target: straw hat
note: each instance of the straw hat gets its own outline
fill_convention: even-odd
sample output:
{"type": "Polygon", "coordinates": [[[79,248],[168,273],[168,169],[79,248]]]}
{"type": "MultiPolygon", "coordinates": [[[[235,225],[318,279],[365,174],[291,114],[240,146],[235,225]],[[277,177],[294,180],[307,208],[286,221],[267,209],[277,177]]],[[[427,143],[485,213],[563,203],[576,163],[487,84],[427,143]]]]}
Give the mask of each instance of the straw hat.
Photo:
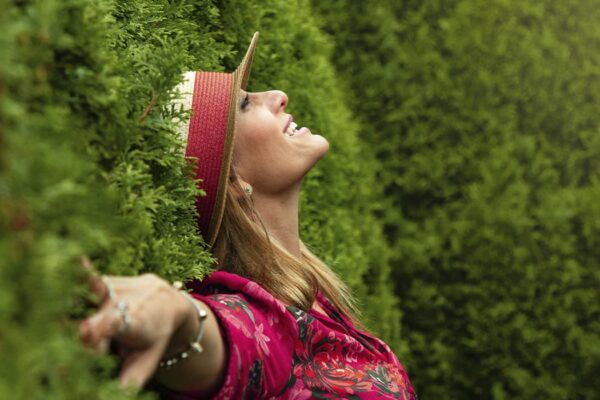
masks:
{"type": "Polygon", "coordinates": [[[197,197],[196,206],[199,213],[198,225],[206,243],[210,246],[214,244],[219,230],[224,210],[226,190],[232,156],[236,115],[239,108],[238,101],[240,89],[246,89],[258,35],[256,31],[241,63],[233,73],[194,71],[185,73],[184,81],[178,88],[182,95],[174,102],[181,105],[186,109],[191,109],[191,118],[180,126],[180,132],[186,143],[185,156],[197,159],[195,178],[201,180],[198,186],[206,192],[206,196],[197,197]]]}

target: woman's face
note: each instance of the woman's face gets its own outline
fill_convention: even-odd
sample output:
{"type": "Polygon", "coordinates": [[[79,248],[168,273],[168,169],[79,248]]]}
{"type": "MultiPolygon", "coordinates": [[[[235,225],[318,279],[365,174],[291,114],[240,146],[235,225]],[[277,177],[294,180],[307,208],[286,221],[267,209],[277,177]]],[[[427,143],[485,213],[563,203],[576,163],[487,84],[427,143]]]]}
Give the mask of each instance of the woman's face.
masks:
{"type": "Polygon", "coordinates": [[[329,145],[326,139],[319,135],[313,134],[308,128],[298,126],[296,131],[291,128],[295,125],[292,116],[284,112],[289,100],[283,91],[271,91],[255,93],[241,91],[238,105],[239,109],[236,124],[236,133],[234,145],[234,163],[238,173],[244,181],[252,185],[255,193],[271,194],[280,193],[300,183],[305,175],[328,151],[329,145]]]}

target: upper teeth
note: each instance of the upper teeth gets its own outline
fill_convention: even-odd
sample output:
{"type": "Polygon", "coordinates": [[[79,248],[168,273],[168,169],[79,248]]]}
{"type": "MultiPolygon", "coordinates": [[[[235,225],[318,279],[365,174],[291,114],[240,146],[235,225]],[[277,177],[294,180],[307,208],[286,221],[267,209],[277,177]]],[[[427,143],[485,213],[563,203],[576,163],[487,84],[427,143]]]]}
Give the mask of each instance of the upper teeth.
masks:
{"type": "Polygon", "coordinates": [[[284,133],[288,135],[289,136],[294,136],[294,135],[297,131],[296,129],[298,125],[294,122],[291,122],[288,127],[286,131],[284,133]]]}

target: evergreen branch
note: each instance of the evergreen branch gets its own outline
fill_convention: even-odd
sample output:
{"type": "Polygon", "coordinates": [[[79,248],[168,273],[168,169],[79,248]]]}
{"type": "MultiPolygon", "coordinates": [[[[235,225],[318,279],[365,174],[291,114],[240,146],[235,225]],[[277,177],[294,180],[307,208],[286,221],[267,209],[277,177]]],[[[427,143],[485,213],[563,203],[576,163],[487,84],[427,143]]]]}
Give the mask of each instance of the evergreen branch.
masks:
{"type": "Polygon", "coordinates": [[[152,98],[147,106],[144,111],[138,119],[138,123],[142,124],[148,116],[156,104],[157,100],[157,95],[153,92],[152,98]]]}

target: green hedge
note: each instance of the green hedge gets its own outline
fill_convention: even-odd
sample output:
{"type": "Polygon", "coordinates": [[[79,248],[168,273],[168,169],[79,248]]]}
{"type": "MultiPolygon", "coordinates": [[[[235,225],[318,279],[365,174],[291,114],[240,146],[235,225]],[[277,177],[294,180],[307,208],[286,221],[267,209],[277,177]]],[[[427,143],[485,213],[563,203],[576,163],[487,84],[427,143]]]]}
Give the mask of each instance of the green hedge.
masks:
{"type": "Polygon", "coordinates": [[[378,175],[386,190],[386,235],[394,250],[394,274],[403,317],[403,336],[408,343],[407,364],[418,393],[424,399],[597,399],[600,382],[595,376],[600,368],[600,276],[598,272],[600,227],[600,114],[597,109],[600,102],[600,9],[597,1],[560,2],[547,0],[395,1],[340,1],[312,2],[336,45],[332,58],[353,99],[351,107],[363,124],[362,138],[376,148],[382,164],[378,175]]]}
{"type": "Polygon", "coordinates": [[[77,321],[85,312],[82,299],[86,296],[78,256],[88,254],[100,272],[131,275],[151,271],[172,280],[205,275],[211,260],[196,232],[193,199],[198,193],[180,152],[181,146],[171,120],[177,115],[168,105],[182,72],[191,69],[232,69],[255,29],[262,32],[251,85],[252,89],[280,88],[290,94],[290,109],[298,121],[322,133],[332,142],[332,151],[307,180],[302,209],[303,238],[351,284],[363,302],[368,325],[397,348],[400,318],[389,282],[389,250],[375,214],[380,207],[381,194],[375,190],[375,159],[358,137],[359,128],[346,107],[347,97],[341,89],[329,60],[332,44],[315,25],[308,1],[113,0],[0,0],[0,25],[4,31],[0,39],[0,293],[0,398],[23,399],[115,399],[136,397],[121,392],[111,379],[116,363],[109,357],[98,357],[78,344],[77,321]]]}

